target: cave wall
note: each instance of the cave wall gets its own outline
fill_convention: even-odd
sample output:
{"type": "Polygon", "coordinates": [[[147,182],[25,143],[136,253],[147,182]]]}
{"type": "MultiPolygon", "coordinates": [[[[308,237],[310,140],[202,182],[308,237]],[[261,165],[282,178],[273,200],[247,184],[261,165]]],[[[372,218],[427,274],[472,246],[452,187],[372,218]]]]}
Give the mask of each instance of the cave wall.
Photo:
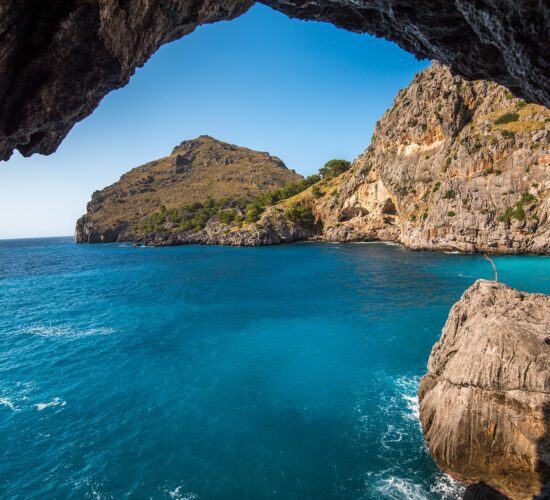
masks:
{"type": "MultiPolygon", "coordinates": [[[[109,91],[124,86],[137,67],[141,66],[161,45],[186,35],[202,24],[231,19],[245,13],[254,2],[250,0],[53,0],[44,3],[33,0],[0,0],[0,159],[8,159],[15,148],[27,157],[34,153],[50,154],[54,151],[75,123],[90,114],[109,91]]],[[[436,59],[467,79],[487,79],[496,81],[529,101],[550,106],[550,4],[545,0],[518,1],[514,0],[266,0],[262,2],[292,17],[329,22],[348,30],[388,38],[419,57],[436,59]]]]}

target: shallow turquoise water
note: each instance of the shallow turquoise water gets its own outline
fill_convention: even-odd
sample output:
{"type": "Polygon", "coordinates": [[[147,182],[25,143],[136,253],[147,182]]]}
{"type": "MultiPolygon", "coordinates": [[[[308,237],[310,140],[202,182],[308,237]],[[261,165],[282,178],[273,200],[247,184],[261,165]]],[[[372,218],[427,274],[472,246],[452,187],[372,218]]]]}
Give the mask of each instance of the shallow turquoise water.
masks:
{"type": "MultiPolygon", "coordinates": [[[[303,244],[263,248],[184,247],[157,249],[118,245],[76,246],[68,238],[0,241],[0,498],[167,498],[194,499],[457,498],[461,488],[439,472],[426,451],[417,419],[416,387],[450,307],[476,278],[491,278],[491,267],[482,257],[413,252],[382,244],[303,244]]],[[[550,258],[508,257],[496,259],[502,281],[525,290],[550,293],[550,258]]]]}

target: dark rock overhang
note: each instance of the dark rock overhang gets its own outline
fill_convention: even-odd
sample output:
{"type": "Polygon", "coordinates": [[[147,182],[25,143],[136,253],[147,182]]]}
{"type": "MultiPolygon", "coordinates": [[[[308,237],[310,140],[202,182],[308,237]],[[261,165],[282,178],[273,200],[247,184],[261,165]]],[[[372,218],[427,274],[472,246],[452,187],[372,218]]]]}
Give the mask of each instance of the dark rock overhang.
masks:
{"type": "MultiPolygon", "coordinates": [[[[244,13],[254,3],[250,0],[88,0],[50,0],[44,3],[33,0],[0,0],[0,159],[8,159],[15,148],[26,156],[36,153],[50,154],[55,150],[74,124],[90,114],[109,91],[124,86],[137,67],[141,66],[161,45],[186,35],[202,24],[231,19],[244,13]]],[[[361,33],[367,32],[393,41],[416,56],[440,61],[465,78],[494,80],[529,101],[550,106],[550,5],[544,0],[277,0],[267,0],[262,2],[292,17],[329,22],[348,30],[361,33]]]]}

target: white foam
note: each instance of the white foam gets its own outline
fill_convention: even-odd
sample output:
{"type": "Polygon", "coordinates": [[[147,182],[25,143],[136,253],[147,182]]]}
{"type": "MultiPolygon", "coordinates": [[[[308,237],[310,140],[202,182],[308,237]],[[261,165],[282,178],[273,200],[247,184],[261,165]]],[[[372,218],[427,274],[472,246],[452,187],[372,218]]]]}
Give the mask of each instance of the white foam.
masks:
{"type": "Polygon", "coordinates": [[[79,329],[74,327],[66,326],[53,327],[51,326],[37,325],[28,327],[23,330],[23,333],[44,337],[56,337],[73,338],[73,339],[99,335],[110,335],[115,333],[115,329],[106,327],[83,329],[79,329]]]}
{"type": "Polygon", "coordinates": [[[376,488],[376,491],[381,498],[396,500],[425,500],[428,498],[426,493],[422,486],[398,477],[391,476],[380,481],[376,488]]]}
{"type": "Polygon", "coordinates": [[[18,409],[12,401],[7,398],[0,398],[0,406],[5,406],[9,408],[10,410],[14,411],[18,411],[18,409]]]}
{"type": "Polygon", "coordinates": [[[450,477],[448,474],[441,474],[435,485],[430,488],[430,493],[437,494],[439,498],[446,500],[452,500],[462,498],[466,486],[450,477]]]}
{"type": "Polygon", "coordinates": [[[395,476],[390,476],[382,479],[375,484],[375,489],[378,498],[394,500],[427,500],[435,497],[441,500],[458,500],[462,497],[465,487],[445,474],[441,474],[436,483],[428,489],[422,485],[410,480],[405,479],[395,476]]]}
{"type": "Polygon", "coordinates": [[[61,400],[59,397],[55,397],[53,400],[47,403],[38,403],[34,405],[38,411],[42,411],[47,408],[51,407],[60,406],[62,407],[66,405],[66,401],[61,400]]]}
{"type": "Polygon", "coordinates": [[[169,496],[174,499],[177,500],[198,500],[200,496],[195,493],[191,492],[181,492],[182,486],[178,486],[178,487],[171,491],[168,491],[169,496]]]}
{"type": "Polygon", "coordinates": [[[406,401],[407,411],[404,416],[407,420],[411,420],[418,421],[420,416],[419,411],[419,403],[418,396],[403,395],[403,399],[406,401]]]}

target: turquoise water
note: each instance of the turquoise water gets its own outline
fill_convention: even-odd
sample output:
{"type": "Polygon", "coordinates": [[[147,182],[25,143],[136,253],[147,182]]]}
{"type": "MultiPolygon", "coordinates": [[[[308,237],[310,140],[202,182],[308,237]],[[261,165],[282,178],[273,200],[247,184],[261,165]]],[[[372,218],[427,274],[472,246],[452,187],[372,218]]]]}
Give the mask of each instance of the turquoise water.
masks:
{"type": "MultiPolygon", "coordinates": [[[[118,245],[76,246],[68,238],[0,241],[0,498],[67,498],[292,499],[365,498],[422,499],[457,498],[461,488],[439,472],[425,449],[417,417],[416,386],[451,306],[477,277],[491,278],[491,267],[482,257],[413,252],[382,244],[303,244],[263,248],[186,247],[154,249],[118,245]]],[[[550,258],[509,257],[496,259],[502,281],[522,289],[550,293],[550,258]]]]}

